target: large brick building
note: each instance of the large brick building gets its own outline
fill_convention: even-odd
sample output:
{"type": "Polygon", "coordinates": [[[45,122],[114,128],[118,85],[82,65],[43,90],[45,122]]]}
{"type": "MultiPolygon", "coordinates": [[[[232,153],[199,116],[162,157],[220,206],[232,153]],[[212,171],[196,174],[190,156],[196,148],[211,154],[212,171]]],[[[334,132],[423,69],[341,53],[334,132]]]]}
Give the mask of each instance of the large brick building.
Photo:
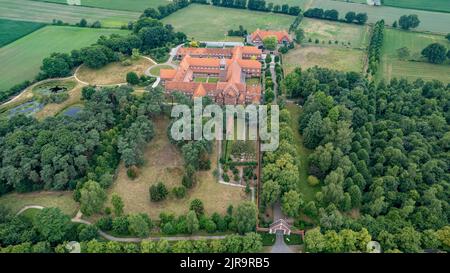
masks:
{"type": "Polygon", "coordinates": [[[261,76],[261,63],[257,60],[261,59],[261,51],[255,47],[243,46],[237,46],[233,48],[180,48],[177,53],[177,57],[182,60],[176,70],[170,69],[161,69],[160,74],[161,81],[165,88],[167,94],[174,92],[182,92],[192,97],[200,97],[207,96],[217,103],[222,104],[238,104],[259,103],[261,98],[261,87],[259,83],[251,83],[247,84],[247,79],[261,76]]]}

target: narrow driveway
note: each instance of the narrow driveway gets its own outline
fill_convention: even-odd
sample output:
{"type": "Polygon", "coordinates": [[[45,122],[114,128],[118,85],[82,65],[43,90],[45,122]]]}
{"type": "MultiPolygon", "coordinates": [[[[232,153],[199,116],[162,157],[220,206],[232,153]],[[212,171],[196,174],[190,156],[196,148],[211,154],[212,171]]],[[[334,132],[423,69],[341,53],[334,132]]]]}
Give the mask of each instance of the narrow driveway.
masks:
{"type": "Polygon", "coordinates": [[[277,232],[276,236],[276,240],[274,245],[272,246],[271,253],[293,253],[292,249],[284,242],[284,238],[282,233],[281,232],[277,232]]]}

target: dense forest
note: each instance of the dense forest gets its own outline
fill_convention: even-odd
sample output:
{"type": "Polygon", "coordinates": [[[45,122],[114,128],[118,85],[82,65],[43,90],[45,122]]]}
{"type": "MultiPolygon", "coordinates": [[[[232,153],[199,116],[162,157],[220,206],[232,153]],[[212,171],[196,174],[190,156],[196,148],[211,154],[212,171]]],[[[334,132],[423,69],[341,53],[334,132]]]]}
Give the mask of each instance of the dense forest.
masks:
{"type": "Polygon", "coordinates": [[[106,88],[95,91],[94,87],[84,87],[83,92],[83,97],[85,101],[85,108],[75,117],[60,115],[38,122],[33,118],[20,115],[7,119],[0,120],[0,152],[2,159],[0,166],[0,194],[13,190],[24,192],[43,189],[48,190],[63,190],[80,188],[83,183],[89,179],[97,181],[106,188],[114,181],[112,176],[121,158],[127,165],[138,165],[142,163],[142,146],[153,137],[153,125],[149,118],[160,113],[163,99],[162,91],[158,89],[153,92],[146,92],[142,98],[138,98],[130,93],[134,90],[128,87],[106,88]]]}
{"type": "Polygon", "coordinates": [[[321,191],[316,195],[317,210],[305,210],[310,217],[317,218],[322,231],[332,230],[337,231],[347,228],[358,231],[366,227],[373,239],[380,242],[384,251],[418,252],[424,249],[448,249],[450,207],[449,203],[450,159],[450,87],[437,81],[427,82],[418,80],[413,83],[395,79],[388,83],[382,82],[377,85],[352,72],[347,73],[318,68],[303,71],[297,69],[286,77],[285,84],[288,95],[303,104],[303,113],[300,118],[300,131],[304,137],[304,145],[313,151],[309,159],[309,173],[320,180],[321,191]],[[357,212],[357,216],[349,217],[350,211],[357,212]]]}

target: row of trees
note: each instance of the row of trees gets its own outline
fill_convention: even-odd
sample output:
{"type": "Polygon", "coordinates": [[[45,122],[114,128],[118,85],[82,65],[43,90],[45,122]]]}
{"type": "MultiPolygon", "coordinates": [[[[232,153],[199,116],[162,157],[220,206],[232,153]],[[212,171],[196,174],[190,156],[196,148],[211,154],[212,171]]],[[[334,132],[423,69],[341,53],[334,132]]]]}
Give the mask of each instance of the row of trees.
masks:
{"type": "Polygon", "coordinates": [[[314,150],[309,159],[309,174],[318,178],[322,190],[316,195],[315,208],[309,207],[302,212],[316,220],[322,231],[349,229],[356,231],[366,228],[374,240],[380,241],[383,250],[410,252],[418,252],[424,247],[420,242],[420,238],[449,225],[449,196],[446,190],[446,183],[450,178],[447,171],[450,161],[448,150],[450,113],[447,106],[450,96],[449,87],[437,81],[424,83],[421,79],[413,83],[395,79],[388,84],[382,82],[378,85],[368,82],[358,73],[344,73],[318,68],[305,71],[296,70],[285,78],[285,86],[288,94],[303,101],[303,112],[300,119],[300,132],[303,136],[306,147],[314,150]],[[352,209],[360,211],[361,216],[357,219],[350,218],[343,213],[352,209]]]}
{"type": "Polygon", "coordinates": [[[370,41],[368,48],[368,69],[367,73],[370,73],[371,75],[375,75],[378,69],[378,66],[380,62],[381,56],[381,52],[383,44],[384,38],[384,20],[381,20],[376,23],[373,28],[370,41]]]}
{"type": "Polygon", "coordinates": [[[368,19],[367,13],[362,13],[348,12],[345,16],[345,20],[340,20],[339,17],[339,13],[337,10],[333,9],[329,10],[325,10],[320,8],[312,8],[307,10],[302,14],[306,17],[336,21],[341,21],[349,23],[352,23],[356,21],[356,23],[362,25],[366,23],[368,19]]]}
{"type": "Polygon", "coordinates": [[[191,2],[193,3],[197,3],[204,2],[200,0],[195,1],[183,0],[175,0],[170,3],[166,5],[162,5],[157,7],[157,9],[153,8],[149,8],[145,9],[143,13],[141,14],[140,18],[145,18],[162,19],[179,10],[180,9],[187,7],[191,2]]]}

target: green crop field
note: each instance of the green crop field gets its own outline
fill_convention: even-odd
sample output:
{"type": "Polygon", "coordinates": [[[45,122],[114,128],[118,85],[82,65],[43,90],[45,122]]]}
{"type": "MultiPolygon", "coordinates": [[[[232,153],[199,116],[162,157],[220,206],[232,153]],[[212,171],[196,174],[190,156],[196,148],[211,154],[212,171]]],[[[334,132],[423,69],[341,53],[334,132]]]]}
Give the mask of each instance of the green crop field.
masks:
{"type": "Polygon", "coordinates": [[[395,77],[399,78],[403,77],[409,80],[414,80],[420,77],[426,80],[437,79],[450,84],[450,64],[432,64],[422,60],[420,53],[427,45],[436,42],[440,43],[450,48],[450,43],[442,36],[429,34],[410,32],[392,29],[386,29],[384,45],[382,51],[382,61],[380,65],[380,70],[377,76],[378,79],[385,78],[383,79],[389,80],[395,77]],[[403,47],[407,47],[411,53],[410,59],[415,61],[399,60],[396,50],[403,47]]]}
{"type": "Polygon", "coordinates": [[[228,37],[226,34],[229,29],[236,29],[241,25],[250,32],[258,28],[281,29],[288,29],[295,17],[287,15],[259,12],[246,10],[217,7],[201,5],[192,5],[174,13],[163,19],[163,23],[171,24],[178,31],[186,33],[188,37],[193,37],[199,40],[231,40],[237,37],[228,37]]]}
{"type": "MultiPolygon", "coordinates": [[[[166,0],[125,0],[127,1],[121,0],[82,0],[81,3],[82,6],[91,7],[101,8],[105,9],[118,10],[132,11],[141,12],[150,7],[156,8],[161,5],[166,5],[172,1],[166,0]]],[[[63,4],[67,4],[67,0],[34,0],[32,1],[45,2],[49,2],[63,4]]]]}
{"type": "Polygon", "coordinates": [[[333,22],[329,21],[306,18],[301,21],[300,27],[305,31],[305,37],[307,41],[310,37],[313,41],[318,38],[321,42],[325,41],[327,44],[329,40],[333,41],[345,42],[347,45],[350,41],[350,47],[360,48],[364,48],[368,45],[369,37],[369,26],[361,26],[337,22],[333,22]]]}
{"type": "Polygon", "coordinates": [[[32,22],[16,21],[10,20],[0,19],[0,47],[1,47],[18,39],[46,25],[45,24],[32,22]]]}
{"type": "Polygon", "coordinates": [[[85,18],[89,24],[97,20],[101,22],[104,27],[119,27],[126,24],[130,21],[136,20],[140,16],[141,12],[136,12],[112,10],[97,8],[64,5],[52,3],[26,0],[16,0],[12,1],[8,0],[0,0],[0,18],[6,19],[38,22],[51,23],[53,19],[61,20],[64,22],[73,24],[79,22],[81,18],[85,18]]]}
{"type": "Polygon", "coordinates": [[[384,0],[384,5],[386,5],[404,8],[427,10],[437,11],[450,12],[450,1],[446,0],[425,0],[427,1],[421,0],[384,0]]]}
{"type": "MultiPolygon", "coordinates": [[[[368,22],[373,23],[379,20],[384,19],[386,23],[390,25],[397,20],[403,15],[408,14],[418,14],[421,23],[417,30],[441,33],[447,33],[450,31],[449,27],[450,21],[450,13],[433,12],[429,11],[384,6],[376,7],[364,4],[341,2],[343,1],[323,0],[314,0],[308,7],[316,7],[326,9],[334,9],[338,10],[340,14],[340,18],[344,18],[346,12],[350,11],[359,12],[366,12],[368,15],[368,22]]],[[[429,5],[427,1],[423,1],[424,5],[429,5]]]]}
{"type": "Polygon", "coordinates": [[[43,59],[53,52],[66,52],[86,46],[96,42],[99,36],[104,35],[109,35],[114,33],[125,34],[129,31],[114,29],[95,29],[71,27],[47,26],[36,31],[14,42],[9,44],[4,47],[0,48],[0,73],[1,77],[0,86],[1,91],[25,80],[32,80],[38,73],[43,59]]]}

